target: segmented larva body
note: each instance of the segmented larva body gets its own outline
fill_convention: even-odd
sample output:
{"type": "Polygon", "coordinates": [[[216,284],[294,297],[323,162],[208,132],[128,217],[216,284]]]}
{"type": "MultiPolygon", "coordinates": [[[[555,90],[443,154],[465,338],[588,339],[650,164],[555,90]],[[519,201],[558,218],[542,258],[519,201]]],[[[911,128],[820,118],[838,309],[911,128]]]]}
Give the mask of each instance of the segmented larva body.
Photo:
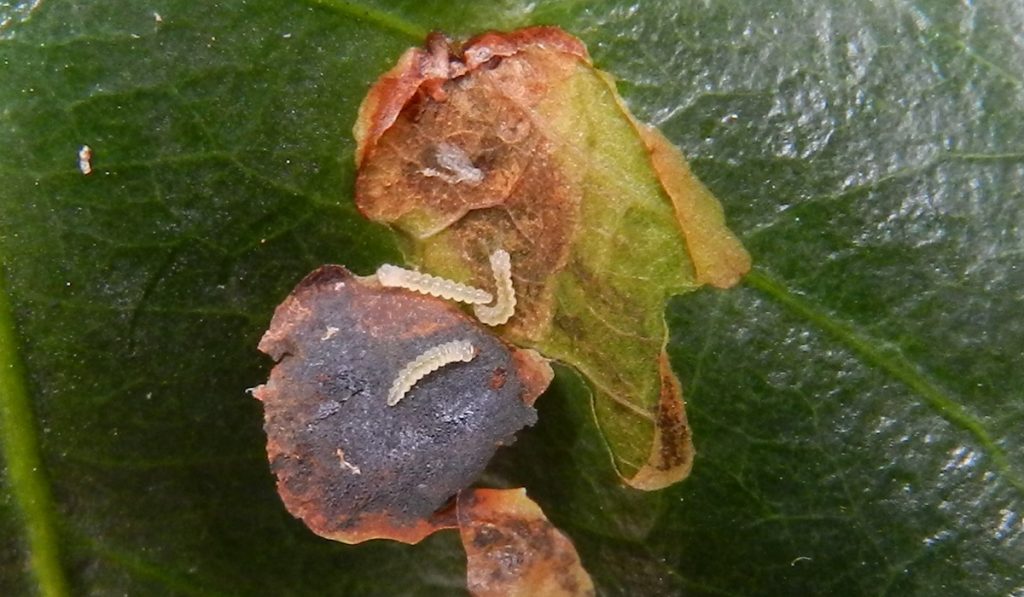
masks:
{"type": "Polygon", "coordinates": [[[441,298],[471,304],[487,304],[494,300],[489,292],[454,281],[388,264],[379,267],[376,274],[380,284],[386,287],[399,287],[441,298]]]}
{"type": "Polygon", "coordinates": [[[502,249],[498,249],[490,257],[490,263],[495,280],[497,297],[495,305],[479,304],[474,304],[473,308],[475,316],[483,323],[492,326],[502,325],[508,321],[514,313],[517,302],[511,274],[511,262],[509,253],[502,249]]]}
{"type": "Polygon", "coordinates": [[[400,370],[389,391],[387,402],[387,406],[394,406],[412,389],[419,380],[431,373],[449,364],[457,362],[469,362],[475,357],[476,352],[469,340],[455,340],[432,347],[408,363],[400,370]]]}

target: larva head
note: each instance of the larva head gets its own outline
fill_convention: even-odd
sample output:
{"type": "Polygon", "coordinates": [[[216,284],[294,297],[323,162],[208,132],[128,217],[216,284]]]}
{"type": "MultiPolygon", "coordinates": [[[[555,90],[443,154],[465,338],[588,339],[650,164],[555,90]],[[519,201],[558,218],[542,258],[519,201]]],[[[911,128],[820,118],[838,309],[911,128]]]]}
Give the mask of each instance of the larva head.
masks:
{"type": "Polygon", "coordinates": [[[278,491],[289,510],[319,535],[350,543],[382,537],[413,543],[434,531],[456,524],[444,508],[450,497],[476,479],[499,445],[511,443],[517,430],[537,420],[531,405],[550,380],[550,368],[531,352],[510,348],[448,301],[399,288],[384,288],[372,278],[358,278],[339,266],[326,266],[309,275],[279,307],[259,348],[278,361],[267,383],[254,393],[264,403],[269,462],[278,480],[278,491]],[[389,408],[387,398],[398,374],[421,355],[453,341],[470,343],[474,353],[470,360],[456,359],[417,379],[401,401],[389,408]]]}

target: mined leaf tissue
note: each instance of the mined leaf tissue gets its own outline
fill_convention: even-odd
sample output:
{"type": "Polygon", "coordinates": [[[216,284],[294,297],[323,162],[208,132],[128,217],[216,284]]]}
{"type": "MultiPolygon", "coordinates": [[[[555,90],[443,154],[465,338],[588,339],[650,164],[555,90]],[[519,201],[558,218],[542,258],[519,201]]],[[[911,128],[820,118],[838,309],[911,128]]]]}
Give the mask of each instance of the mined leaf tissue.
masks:
{"type": "Polygon", "coordinates": [[[508,252],[515,289],[515,316],[500,320],[502,338],[576,367],[591,383],[598,420],[621,478],[639,489],[658,489],[686,477],[694,456],[680,389],[663,350],[667,335],[663,314],[666,298],[709,284],[722,288],[734,285],[749,268],[749,256],[726,226],[720,204],[690,171],[680,152],[655,130],[634,120],[617,94],[611,76],[593,67],[583,43],[559,29],[539,26],[508,33],[488,33],[457,46],[440,36],[431,37],[426,49],[412,48],[375,84],[364,101],[356,127],[358,173],[355,202],[367,217],[393,226],[404,235],[407,257],[423,271],[485,289],[494,289],[491,258],[497,250],[508,252]]]}
{"type": "Polygon", "coordinates": [[[693,449],[680,386],[666,356],[665,300],[705,284],[723,288],[734,285],[750,266],[748,254],[725,225],[721,205],[692,174],[680,152],[657,131],[637,122],[626,109],[609,75],[593,67],[583,42],[554,27],[534,27],[507,33],[487,33],[459,45],[433,34],[424,49],[412,48],[369,90],[355,127],[357,167],[356,202],[363,215],[399,230],[410,268],[386,264],[364,279],[338,266],[325,266],[308,276],[279,308],[259,347],[278,361],[267,384],[254,393],[265,405],[268,454],[285,506],[318,534],[348,543],[383,537],[413,543],[438,530],[458,527],[468,555],[468,587],[477,595],[590,595],[595,590],[570,540],[553,526],[523,490],[468,489],[499,446],[513,443],[517,431],[537,420],[532,405],[553,377],[547,358],[573,366],[591,383],[596,417],[618,475],[635,488],[653,491],[679,481],[691,471],[693,449]],[[474,318],[454,301],[470,303],[474,318]]]}

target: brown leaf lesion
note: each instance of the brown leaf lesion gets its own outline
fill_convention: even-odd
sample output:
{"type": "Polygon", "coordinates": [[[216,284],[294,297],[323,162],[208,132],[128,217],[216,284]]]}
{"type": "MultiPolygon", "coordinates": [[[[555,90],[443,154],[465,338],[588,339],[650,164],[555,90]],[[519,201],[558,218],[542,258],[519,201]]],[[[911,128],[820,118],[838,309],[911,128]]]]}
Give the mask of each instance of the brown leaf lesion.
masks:
{"type": "MultiPolygon", "coordinates": [[[[579,41],[554,28],[533,28],[506,35],[486,34],[448,52],[449,69],[438,69],[436,51],[419,50],[415,65],[404,59],[400,66],[418,74],[428,70],[456,75],[442,83],[443,97],[423,87],[417,94],[405,89],[406,104],[402,109],[390,104],[385,112],[374,108],[380,100],[370,98],[357,127],[359,139],[356,205],[369,219],[390,223],[414,239],[433,241],[411,249],[420,253],[418,260],[447,275],[487,289],[491,284],[487,257],[499,248],[512,254],[519,313],[504,333],[525,342],[537,342],[550,326],[554,308],[552,278],[567,266],[579,225],[582,191],[579,178],[561,168],[537,106],[548,97],[548,81],[568,77],[574,65],[551,59],[549,53],[557,48],[586,61],[586,51],[579,41]]],[[[393,80],[408,81],[420,78],[392,70],[370,94],[369,98],[390,94],[393,80]]]]}
{"type": "Polygon", "coordinates": [[[556,27],[530,27],[507,33],[487,32],[458,45],[440,33],[430,34],[425,48],[411,48],[405,52],[393,68],[380,77],[361,104],[354,130],[354,136],[357,143],[356,166],[362,167],[369,154],[385,131],[393,125],[405,107],[418,95],[426,95],[438,103],[447,100],[446,83],[476,70],[491,69],[505,57],[512,56],[528,48],[575,56],[589,63],[589,57],[585,45],[579,40],[556,27]]]}
{"type": "Polygon", "coordinates": [[[460,493],[457,507],[460,532],[467,555],[467,578],[469,590],[478,597],[532,596],[536,595],[572,597],[594,595],[594,586],[570,540],[550,522],[523,489],[500,490],[494,489],[476,489],[460,493]]]}
{"type": "MultiPolygon", "coordinates": [[[[534,27],[507,33],[489,32],[460,44],[433,35],[426,48],[411,50],[369,93],[358,122],[356,205],[368,218],[388,224],[405,233],[408,258],[430,272],[490,290],[489,255],[499,248],[511,253],[518,304],[516,316],[499,330],[503,337],[574,365],[588,377],[600,403],[595,408],[603,425],[618,420],[612,456],[623,479],[635,487],[653,490],[686,477],[694,457],[679,382],[664,364],[664,299],[705,283],[721,288],[734,285],[750,267],[750,257],[726,225],[720,204],[691,172],[682,154],[654,129],[636,121],[615,91],[613,78],[593,67],[582,41],[554,27],[534,27]],[[620,237],[619,231],[628,218],[651,222],[663,240],[637,263],[626,257],[645,237],[620,237]],[[609,350],[609,335],[629,349],[609,350]],[[622,193],[644,193],[644,199],[618,199],[622,193]],[[638,421],[644,429],[628,430],[624,421],[638,421]],[[624,283],[634,273],[629,266],[640,266],[636,282],[624,283]],[[632,175],[627,184],[608,171],[632,175]],[[650,275],[664,278],[642,282],[650,275]]],[[[650,230],[631,223],[637,235],[650,230]]]]}
{"type": "Polygon", "coordinates": [[[659,371],[661,379],[660,398],[657,407],[655,433],[651,448],[651,453],[647,461],[629,481],[630,485],[638,489],[651,491],[666,487],[686,478],[691,471],[695,454],[693,446],[691,429],[687,419],[681,386],[671,367],[667,354],[663,351],[659,360],[659,371]]]}
{"type": "Polygon", "coordinates": [[[277,309],[259,348],[277,360],[267,383],[253,390],[264,405],[268,460],[278,481],[278,490],[288,510],[320,535],[351,544],[378,537],[413,543],[438,530],[457,526],[449,501],[481,473],[497,447],[511,443],[517,430],[537,420],[531,405],[551,379],[550,365],[537,354],[505,344],[452,304],[437,298],[380,286],[373,277],[361,278],[338,266],[324,266],[306,277],[277,309]],[[476,352],[472,361],[451,364],[417,381],[413,393],[394,406],[387,405],[387,395],[402,367],[432,348],[452,340],[469,341],[476,352]],[[497,372],[505,377],[500,387],[491,383],[497,372]]]}
{"type": "Polygon", "coordinates": [[[440,530],[459,529],[466,549],[468,587],[477,595],[592,595],[593,586],[570,541],[550,524],[523,490],[464,489],[481,473],[497,446],[513,442],[516,431],[537,419],[532,405],[554,376],[546,359],[532,350],[515,348],[498,339],[449,302],[399,288],[383,288],[374,277],[360,277],[339,266],[323,266],[306,277],[278,308],[259,347],[277,361],[268,382],[252,392],[264,405],[268,458],[286,508],[317,534],[347,544],[382,538],[413,544],[440,530]],[[452,336],[473,343],[474,358],[428,380],[417,381],[417,392],[391,407],[385,403],[385,395],[399,364],[452,336]]]}

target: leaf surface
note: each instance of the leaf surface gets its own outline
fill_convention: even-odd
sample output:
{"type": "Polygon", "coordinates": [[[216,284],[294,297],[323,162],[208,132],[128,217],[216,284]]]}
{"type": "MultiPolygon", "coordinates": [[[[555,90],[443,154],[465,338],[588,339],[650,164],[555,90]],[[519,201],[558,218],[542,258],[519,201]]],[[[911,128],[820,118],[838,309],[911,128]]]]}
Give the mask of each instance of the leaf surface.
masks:
{"type": "Polygon", "coordinates": [[[359,101],[375,78],[434,27],[460,37],[487,28],[556,23],[585,41],[597,66],[613,74],[630,109],[683,149],[695,173],[713,192],[758,266],[738,291],[701,290],[669,303],[669,354],[684,391],[698,455],[690,479],[666,491],[643,495],[618,486],[577,379],[564,371],[537,405],[540,420],[494,463],[480,485],[523,488],[569,538],[605,594],[1014,594],[1024,562],[1023,318],[1024,144],[1024,16],[1013,3],[885,2],[847,7],[800,0],[760,3],[498,3],[460,7],[436,1],[195,4],[181,1],[85,3],[54,0],[0,6],[0,256],[7,309],[4,376],[20,366],[21,402],[31,417],[27,438],[43,463],[34,469],[4,433],[0,502],[0,594],[21,594],[40,586],[66,586],[76,594],[231,595],[306,594],[451,595],[465,588],[465,559],[457,537],[441,533],[414,547],[378,541],[350,547],[317,538],[283,509],[265,460],[259,405],[243,392],[264,380],[270,364],[254,349],[277,304],[306,273],[325,263],[343,263],[359,275],[402,259],[389,232],[364,220],[353,207],[353,125],[359,101]],[[43,508],[26,508],[19,467],[52,496],[43,508]],[[57,573],[29,558],[28,547],[57,558],[57,573]],[[92,175],[78,171],[78,150],[93,148],[92,175]],[[51,528],[57,540],[38,542],[30,528],[51,528]]]}

